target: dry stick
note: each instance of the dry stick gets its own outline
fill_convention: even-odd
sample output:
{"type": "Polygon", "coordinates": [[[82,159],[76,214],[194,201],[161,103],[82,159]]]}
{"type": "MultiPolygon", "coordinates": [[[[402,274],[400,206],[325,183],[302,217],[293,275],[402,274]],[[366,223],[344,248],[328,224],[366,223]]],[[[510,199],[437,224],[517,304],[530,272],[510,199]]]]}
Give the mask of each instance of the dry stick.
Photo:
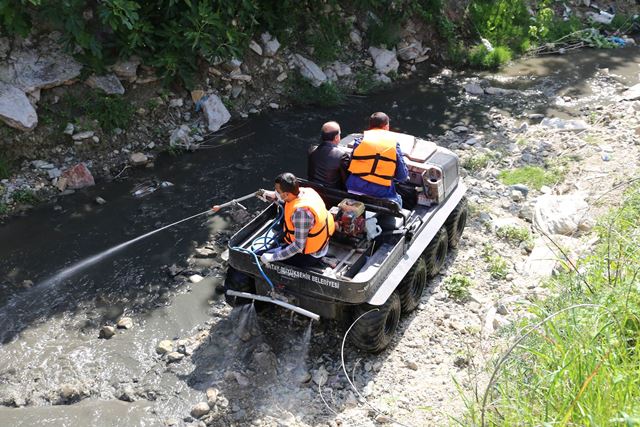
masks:
{"type": "Polygon", "coordinates": [[[322,393],[321,388],[320,382],[319,381],[318,386],[319,394],[324,404],[330,412],[332,412],[335,416],[339,416],[339,415],[335,410],[330,407],[324,398],[322,393]]]}
{"type": "Polygon", "coordinates": [[[481,426],[485,427],[485,417],[487,398],[502,364],[506,361],[513,351],[526,337],[552,318],[562,313],[576,308],[589,307],[595,307],[602,308],[608,311],[606,307],[596,304],[577,304],[563,309],[551,314],[535,325],[526,333],[518,338],[500,359],[493,371],[492,375],[484,393],[481,410],[481,426]]]}
{"type": "Polygon", "coordinates": [[[130,167],[130,165],[126,165],[119,174],[118,174],[113,178],[114,180],[121,176],[124,171],[130,167]]]}
{"type": "MultiPolygon", "coordinates": [[[[377,307],[364,313],[357,318],[351,325],[347,330],[344,335],[341,347],[341,363],[343,371],[350,385],[359,397],[363,400],[366,405],[378,414],[384,415],[384,413],[370,404],[358,390],[353,383],[350,378],[346,370],[344,359],[344,349],[346,340],[348,335],[350,331],[361,318],[370,313],[374,311],[380,311],[377,307]]],[[[404,427],[409,427],[393,418],[389,417],[391,421],[404,427]]]]}

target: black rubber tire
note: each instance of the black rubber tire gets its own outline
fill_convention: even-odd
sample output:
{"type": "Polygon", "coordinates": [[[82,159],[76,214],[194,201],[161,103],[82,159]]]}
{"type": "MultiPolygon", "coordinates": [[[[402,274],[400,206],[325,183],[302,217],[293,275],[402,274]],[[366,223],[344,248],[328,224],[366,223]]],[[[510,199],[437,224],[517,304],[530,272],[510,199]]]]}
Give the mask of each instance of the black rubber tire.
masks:
{"type": "Polygon", "coordinates": [[[374,306],[367,304],[362,304],[355,307],[353,319],[354,321],[360,316],[370,310],[378,308],[378,310],[369,312],[360,319],[353,327],[350,332],[350,336],[354,345],[360,349],[373,353],[378,353],[384,350],[390,343],[397,329],[401,314],[401,306],[400,299],[397,292],[393,292],[383,306],[374,306]]]}
{"type": "Polygon", "coordinates": [[[449,238],[449,248],[452,249],[456,248],[459,243],[465,227],[468,215],[468,203],[466,197],[463,197],[446,220],[445,224],[449,238]]]}
{"type": "Polygon", "coordinates": [[[224,282],[225,300],[230,306],[235,307],[240,305],[249,304],[253,302],[251,299],[235,297],[226,294],[226,290],[233,290],[243,292],[255,293],[256,290],[254,278],[239,271],[230,266],[229,265],[224,282]]]}
{"type": "Polygon", "coordinates": [[[404,314],[412,312],[419,305],[422,294],[428,280],[427,267],[424,257],[420,257],[415,263],[403,279],[397,289],[401,304],[402,311],[404,314]]]}
{"type": "Polygon", "coordinates": [[[427,276],[429,278],[436,276],[440,271],[445,262],[448,251],[449,240],[446,227],[442,226],[436,234],[423,253],[423,257],[426,264],[427,276]]]}

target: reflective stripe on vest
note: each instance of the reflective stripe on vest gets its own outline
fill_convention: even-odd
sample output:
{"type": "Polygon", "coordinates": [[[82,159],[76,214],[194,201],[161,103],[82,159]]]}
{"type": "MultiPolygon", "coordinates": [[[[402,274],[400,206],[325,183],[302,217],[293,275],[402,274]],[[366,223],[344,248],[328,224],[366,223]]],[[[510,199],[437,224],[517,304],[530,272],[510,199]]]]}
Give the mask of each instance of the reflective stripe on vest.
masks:
{"type": "Polygon", "coordinates": [[[397,154],[396,150],[397,142],[393,133],[380,129],[369,130],[364,132],[363,140],[352,153],[350,165],[348,170],[352,174],[361,178],[366,181],[385,186],[390,187],[396,171],[397,159],[397,154]]]}
{"type": "Polygon", "coordinates": [[[301,187],[300,192],[297,198],[290,202],[286,202],[284,208],[284,230],[285,234],[284,239],[287,244],[291,244],[295,239],[295,231],[292,218],[295,211],[300,208],[304,208],[311,212],[314,218],[314,224],[308,234],[304,249],[304,254],[311,254],[320,251],[325,245],[334,231],[335,227],[333,216],[327,210],[324,202],[317,192],[311,188],[305,187],[301,187]]]}

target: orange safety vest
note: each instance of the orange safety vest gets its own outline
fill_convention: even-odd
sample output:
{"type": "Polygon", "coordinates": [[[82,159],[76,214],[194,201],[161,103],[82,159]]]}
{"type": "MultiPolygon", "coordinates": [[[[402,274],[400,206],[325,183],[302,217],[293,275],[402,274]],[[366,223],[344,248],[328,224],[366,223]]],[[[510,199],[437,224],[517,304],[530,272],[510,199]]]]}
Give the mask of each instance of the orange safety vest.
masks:
{"type": "Polygon", "coordinates": [[[301,187],[300,192],[297,198],[290,202],[286,202],[284,208],[284,230],[285,234],[284,239],[287,244],[291,244],[295,239],[295,231],[292,218],[294,212],[300,208],[306,208],[314,216],[314,225],[309,231],[304,250],[304,254],[311,254],[320,251],[325,245],[334,231],[335,227],[333,216],[327,210],[324,202],[318,193],[314,189],[307,187],[301,187]]]}
{"type": "Polygon", "coordinates": [[[364,132],[363,140],[352,153],[351,160],[348,170],[352,174],[361,178],[366,181],[385,186],[390,187],[396,172],[397,158],[397,154],[396,149],[397,141],[393,133],[382,129],[372,129],[364,132]]]}

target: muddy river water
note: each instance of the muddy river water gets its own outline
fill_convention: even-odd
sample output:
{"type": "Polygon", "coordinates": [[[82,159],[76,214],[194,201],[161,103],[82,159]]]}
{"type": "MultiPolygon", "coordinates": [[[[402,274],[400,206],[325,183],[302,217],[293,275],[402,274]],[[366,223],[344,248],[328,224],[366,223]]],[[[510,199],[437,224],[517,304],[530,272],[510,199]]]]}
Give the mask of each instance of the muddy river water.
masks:
{"type": "MultiPolygon", "coordinates": [[[[491,106],[518,115],[533,113],[560,116],[574,114],[574,109],[550,103],[558,97],[589,97],[584,81],[606,66],[624,85],[638,82],[638,49],[585,51],[567,56],[532,59],[516,63],[490,83],[494,86],[518,89],[524,94],[516,101],[504,102],[499,98],[470,99],[463,91],[463,75],[452,79],[426,74],[375,95],[349,98],[347,105],[329,109],[308,108],[274,112],[232,123],[225,135],[208,143],[209,147],[179,157],[159,156],[153,169],[132,171],[126,179],[102,183],[35,209],[0,226],[0,425],[48,426],[73,425],[117,426],[162,425],[170,418],[184,424],[191,406],[202,399],[209,380],[231,357],[239,357],[240,342],[228,338],[206,355],[207,367],[167,368],[154,351],[159,340],[193,335],[218,321],[233,324],[237,319],[212,318],[212,307],[223,304],[214,287],[222,280],[219,270],[206,265],[204,281],[194,284],[173,279],[166,267],[183,262],[216,233],[238,226],[236,216],[199,217],[135,243],[59,282],[46,280],[68,266],[159,227],[202,211],[211,205],[270,186],[276,173],[288,171],[305,176],[307,147],[317,140],[321,124],[328,120],[339,120],[344,134],[362,130],[371,111],[387,111],[396,130],[421,136],[440,134],[460,123],[489,126],[491,106]],[[125,314],[133,319],[135,326],[106,341],[97,337],[102,325],[112,323],[125,314]],[[173,183],[141,198],[131,195],[138,184],[166,181],[173,183]],[[118,400],[129,388],[136,391],[135,401],[118,400]],[[94,202],[98,195],[108,202],[102,206],[94,202]]],[[[290,331],[281,332],[290,337],[288,350],[300,357],[307,323],[294,322],[290,331]]],[[[321,353],[322,340],[312,340],[311,346],[321,353]]],[[[254,210],[261,205],[252,201],[246,205],[254,210]]]]}

